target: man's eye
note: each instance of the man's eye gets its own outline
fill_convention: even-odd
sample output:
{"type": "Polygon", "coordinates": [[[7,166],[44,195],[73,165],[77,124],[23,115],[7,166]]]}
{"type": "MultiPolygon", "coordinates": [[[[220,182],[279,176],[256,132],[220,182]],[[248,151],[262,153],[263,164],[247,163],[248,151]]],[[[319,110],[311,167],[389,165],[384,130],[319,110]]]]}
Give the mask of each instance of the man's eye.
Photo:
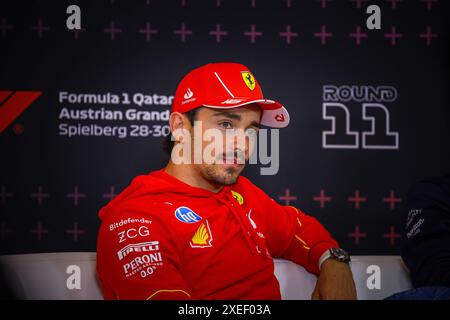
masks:
{"type": "Polygon", "coordinates": [[[225,129],[231,129],[232,127],[232,126],[231,122],[224,122],[220,123],[220,126],[225,129]]]}

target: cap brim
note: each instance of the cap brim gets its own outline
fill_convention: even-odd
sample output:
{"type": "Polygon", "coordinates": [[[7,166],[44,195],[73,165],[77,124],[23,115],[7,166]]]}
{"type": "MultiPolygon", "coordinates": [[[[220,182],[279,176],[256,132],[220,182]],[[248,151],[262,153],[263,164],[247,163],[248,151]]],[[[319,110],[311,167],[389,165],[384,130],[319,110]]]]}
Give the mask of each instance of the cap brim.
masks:
{"type": "Polygon", "coordinates": [[[268,99],[261,99],[239,98],[230,98],[226,100],[221,99],[221,101],[213,101],[207,104],[203,104],[204,107],[212,108],[217,109],[228,109],[240,107],[251,104],[255,103],[260,107],[262,111],[261,124],[265,126],[276,128],[284,128],[289,124],[290,120],[289,114],[285,107],[278,102],[268,99]]]}

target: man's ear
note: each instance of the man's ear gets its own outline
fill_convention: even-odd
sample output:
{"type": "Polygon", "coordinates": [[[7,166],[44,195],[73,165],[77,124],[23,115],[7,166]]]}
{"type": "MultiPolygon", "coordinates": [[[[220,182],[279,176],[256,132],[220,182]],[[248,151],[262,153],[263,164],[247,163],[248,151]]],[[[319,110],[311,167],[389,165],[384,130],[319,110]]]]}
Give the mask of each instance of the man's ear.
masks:
{"type": "Polygon", "coordinates": [[[169,127],[174,139],[174,141],[183,141],[184,132],[183,128],[184,129],[190,130],[186,126],[190,125],[189,124],[186,118],[182,113],[177,112],[173,112],[170,114],[169,121],[169,127]]]}

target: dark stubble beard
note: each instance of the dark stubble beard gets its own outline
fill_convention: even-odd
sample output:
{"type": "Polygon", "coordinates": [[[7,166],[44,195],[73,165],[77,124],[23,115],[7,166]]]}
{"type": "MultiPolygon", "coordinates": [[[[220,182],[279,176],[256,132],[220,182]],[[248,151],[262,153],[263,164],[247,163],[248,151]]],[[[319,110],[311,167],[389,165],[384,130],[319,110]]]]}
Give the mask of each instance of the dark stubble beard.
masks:
{"type": "Polygon", "coordinates": [[[239,176],[243,169],[244,168],[227,168],[221,170],[218,168],[222,165],[214,164],[204,166],[200,172],[203,178],[214,184],[222,186],[232,185],[236,183],[239,176]]]}

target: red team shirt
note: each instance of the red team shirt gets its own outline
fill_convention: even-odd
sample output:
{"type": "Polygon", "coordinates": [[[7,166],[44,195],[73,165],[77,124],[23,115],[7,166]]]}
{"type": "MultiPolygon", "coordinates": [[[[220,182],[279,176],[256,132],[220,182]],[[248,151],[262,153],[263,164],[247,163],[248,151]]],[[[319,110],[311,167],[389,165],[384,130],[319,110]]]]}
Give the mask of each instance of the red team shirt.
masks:
{"type": "Polygon", "coordinates": [[[129,186],[100,211],[99,216],[102,221],[98,237],[97,268],[105,299],[281,299],[280,288],[275,276],[273,258],[285,258],[303,266],[310,272],[319,274],[319,258],[330,247],[339,247],[337,243],[316,219],[291,206],[281,206],[242,175],[233,186],[226,186],[218,193],[191,186],[160,170],[136,177],[129,186]]]}

